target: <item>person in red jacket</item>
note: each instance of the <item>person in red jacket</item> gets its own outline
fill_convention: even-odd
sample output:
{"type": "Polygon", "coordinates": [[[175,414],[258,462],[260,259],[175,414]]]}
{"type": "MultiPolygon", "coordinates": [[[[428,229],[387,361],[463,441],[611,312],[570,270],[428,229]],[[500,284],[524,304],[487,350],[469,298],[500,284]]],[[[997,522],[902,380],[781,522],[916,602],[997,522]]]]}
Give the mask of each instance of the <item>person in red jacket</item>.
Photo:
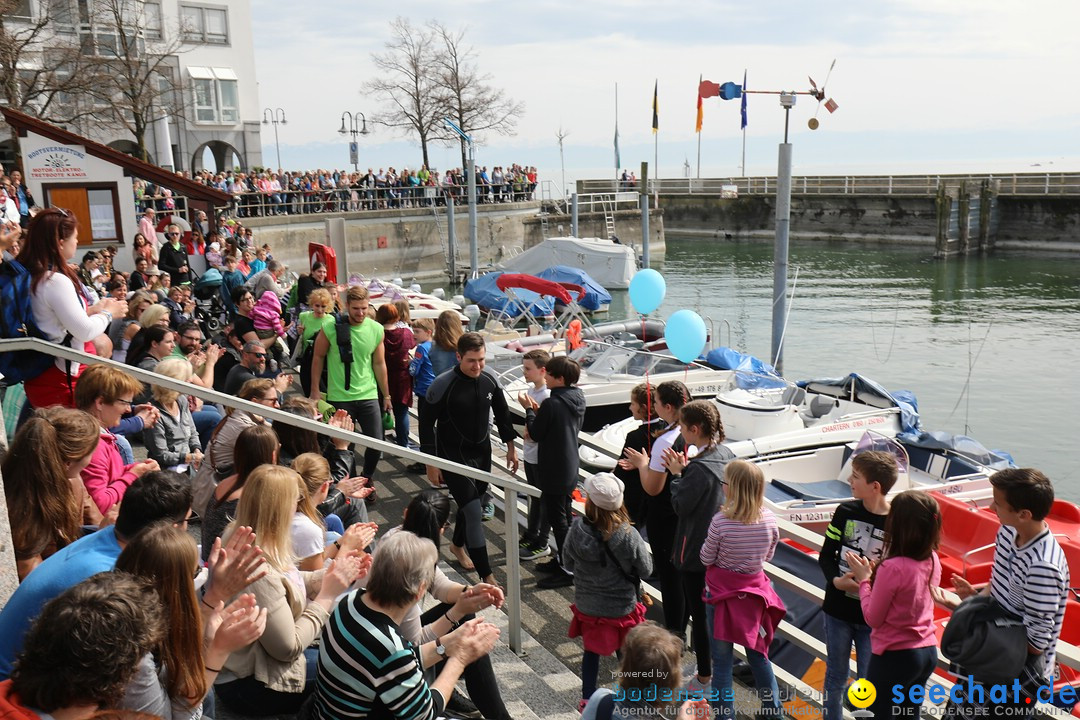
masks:
{"type": "Polygon", "coordinates": [[[70,588],[47,605],[29,632],[10,679],[0,683],[0,720],[37,720],[50,716],[55,720],[85,720],[102,707],[113,707],[120,700],[140,661],[163,639],[166,629],[164,614],[159,597],[149,582],[121,572],[102,572],[70,588]]]}

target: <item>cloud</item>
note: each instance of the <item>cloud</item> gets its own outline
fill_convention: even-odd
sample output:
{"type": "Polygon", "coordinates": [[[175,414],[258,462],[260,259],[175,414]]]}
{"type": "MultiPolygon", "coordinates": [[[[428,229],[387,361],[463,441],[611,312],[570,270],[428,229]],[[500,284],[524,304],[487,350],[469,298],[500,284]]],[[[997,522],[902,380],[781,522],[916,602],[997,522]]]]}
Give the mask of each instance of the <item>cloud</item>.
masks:
{"type": "MultiPolygon", "coordinates": [[[[373,71],[370,53],[382,50],[390,22],[399,12],[417,26],[434,18],[453,28],[466,27],[482,70],[526,108],[514,138],[486,137],[486,147],[503,150],[522,163],[529,152],[551,153],[559,126],[571,132],[567,142],[600,155],[610,153],[615,119],[615,87],[618,83],[620,137],[624,148],[649,145],[653,81],[659,82],[661,145],[683,156],[683,145],[694,145],[695,94],[699,75],[714,81],[740,81],[745,67],[751,89],[806,90],[809,76],[822,83],[831,60],[838,60],[827,90],[841,108],[832,116],[803,96],[791,114],[791,131],[811,144],[830,147],[837,165],[865,163],[896,136],[909,142],[904,160],[933,162],[941,154],[941,138],[969,136],[978,143],[959,143],[977,158],[1016,158],[1042,149],[1031,135],[1070,137],[1080,116],[1080,94],[1061,90],[1060,77],[1080,64],[1080,45],[1073,37],[1080,20],[1080,3],[989,0],[891,0],[862,4],[829,0],[812,4],[773,0],[745,3],[718,1],[660,4],[643,0],[592,0],[587,3],[541,0],[525,4],[471,0],[453,5],[420,1],[397,7],[366,4],[362,8],[342,0],[292,5],[252,0],[261,106],[285,107],[290,123],[279,130],[283,146],[334,145],[342,111],[362,111],[370,117],[379,109],[375,99],[361,95],[360,88],[373,71]],[[811,137],[805,123],[816,111],[822,127],[811,137]],[[1014,139],[1011,147],[994,141],[995,135],[1014,139]]],[[[773,96],[751,96],[748,135],[757,146],[772,146],[783,134],[784,114],[773,96]]],[[[739,141],[738,103],[706,99],[703,145],[739,141]]],[[[370,153],[382,148],[407,151],[410,144],[383,128],[361,140],[370,153]]]]}

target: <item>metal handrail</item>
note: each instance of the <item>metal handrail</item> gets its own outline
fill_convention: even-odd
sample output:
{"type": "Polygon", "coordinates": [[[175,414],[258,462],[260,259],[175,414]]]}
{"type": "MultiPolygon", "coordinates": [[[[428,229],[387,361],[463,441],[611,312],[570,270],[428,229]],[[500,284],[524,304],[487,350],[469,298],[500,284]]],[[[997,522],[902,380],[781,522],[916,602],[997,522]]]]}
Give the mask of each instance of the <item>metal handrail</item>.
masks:
{"type": "MultiPolygon", "coordinates": [[[[970,185],[988,181],[995,183],[999,195],[1036,196],[1071,196],[1080,194],[1080,173],[988,173],[980,174],[871,175],[834,175],[800,176],[792,178],[792,193],[798,195],[865,194],[933,197],[937,192],[940,182],[944,182],[949,187],[955,187],[964,181],[970,185]]],[[[776,179],[773,175],[717,178],[667,178],[649,181],[650,190],[654,188],[662,194],[679,195],[720,195],[734,185],[740,195],[773,195],[776,190],[776,179]]],[[[612,192],[620,187],[614,180],[579,180],[577,187],[579,194],[612,192]]]]}
{"type": "MultiPolygon", "coordinates": [[[[151,383],[187,395],[195,396],[206,402],[222,405],[268,418],[275,423],[281,423],[304,429],[397,456],[408,462],[418,462],[493,485],[503,490],[508,507],[516,507],[519,494],[539,498],[539,489],[518,480],[484,471],[354,432],[350,432],[304,417],[170,378],[147,370],[92,355],[40,339],[0,339],[0,353],[29,350],[87,365],[100,364],[121,370],[145,383],[151,383]]],[[[507,594],[507,610],[509,621],[509,645],[514,652],[520,654],[522,648],[520,607],[521,603],[520,570],[518,553],[519,529],[516,522],[506,522],[507,594]]]]}

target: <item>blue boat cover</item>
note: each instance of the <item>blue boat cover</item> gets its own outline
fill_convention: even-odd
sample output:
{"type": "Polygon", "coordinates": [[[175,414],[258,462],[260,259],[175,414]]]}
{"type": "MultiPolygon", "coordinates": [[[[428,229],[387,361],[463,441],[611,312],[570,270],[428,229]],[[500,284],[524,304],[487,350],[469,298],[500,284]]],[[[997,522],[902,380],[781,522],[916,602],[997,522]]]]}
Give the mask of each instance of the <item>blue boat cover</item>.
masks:
{"type": "Polygon", "coordinates": [[[810,383],[847,388],[853,383],[855,393],[866,392],[891,399],[900,410],[902,440],[913,435],[917,436],[921,431],[921,421],[918,410],[917,399],[912,391],[904,390],[890,392],[877,382],[856,373],[851,373],[846,376],[838,378],[818,379],[796,382],[801,387],[805,387],[810,383]]]}
{"type": "MultiPolygon", "coordinates": [[[[495,271],[470,280],[466,284],[464,295],[471,301],[495,313],[501,313],[513,319],[523,313],[519,303],[513,303],[496,284],[497,278],[504,273],[495,271]]],[[[551,316],[554,312],[554,299],[523,288],[515,288],[514,292],[531,314],[537,317],[551,316]]]]}
{"type": "Polygon", "coordinates": [[[536,277],[559,283],[572,283],[582,286],[585,290],[585,296],[577,302],[582,308],[589,311],[596,311],[603,305],[610,304],[612,297],[608,291],[591,277],[584,270],[564,265],[555,265],[536,273],[536,277]]]}
{"type": "Polygon", "coordinates": [[[900,436],[901,440],[910,445],[928,449],[943,449],[952,451],[959,455],[996,470],[1004,469],[1017,466],[1010,454],[1001,450],[989,450],[977,441],[970,437],[962,435],[955,435],[942,431],[931,431],[927,432],[911,433],[900,436]]]}
{"type": "Polygon", "coordinates": [[[783,387],[787,384],[771,365],[751,355],[739,352],[729,347],[719,347],[709,351],[705,358],[705,363],[717,369],[736,371],[736,381],[739,388],[746,389],[783,387]]]}

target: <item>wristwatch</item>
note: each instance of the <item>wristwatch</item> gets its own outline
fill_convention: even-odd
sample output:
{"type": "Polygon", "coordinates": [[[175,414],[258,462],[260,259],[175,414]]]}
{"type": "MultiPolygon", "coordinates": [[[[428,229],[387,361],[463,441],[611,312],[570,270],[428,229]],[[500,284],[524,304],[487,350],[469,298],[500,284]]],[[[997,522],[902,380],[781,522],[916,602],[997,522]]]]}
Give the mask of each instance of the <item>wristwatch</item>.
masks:
{"type": "Polygon", "coordinates": [[[436,641],[435,651],[437,655],[441,658],[446,658],[446,647],[442,644],[441,639],[437,638],[436,641]]]}

